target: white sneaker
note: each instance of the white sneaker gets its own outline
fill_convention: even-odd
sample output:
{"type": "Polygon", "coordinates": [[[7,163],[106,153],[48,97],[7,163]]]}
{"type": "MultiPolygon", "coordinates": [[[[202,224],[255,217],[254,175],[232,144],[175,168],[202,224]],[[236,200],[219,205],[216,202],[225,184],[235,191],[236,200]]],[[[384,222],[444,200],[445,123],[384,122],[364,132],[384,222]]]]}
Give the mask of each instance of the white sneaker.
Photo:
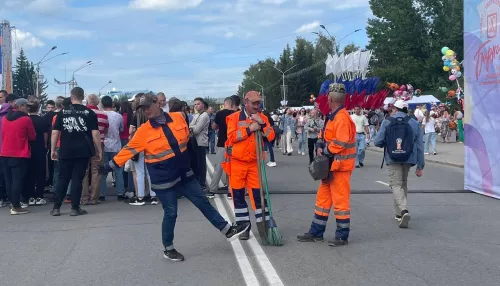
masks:
{"type": "Polygon", "coordinates": [[[36,201],[35,198],[30,198],[28,204],[30,205],[28,206],[32,206],[36,205],[36,201]]]}
{"type": "Polygon", "coordinates": [[[427,152],[425,153],[423,154],[425,155],[429,155],[429,153],[427,152]]]}
{"type": "Polygon", "coordinates": [[[276,167],[277,166],[276,162],[269,162],[268,165],[270,167],[276,167]]]}
{"type": "Polygon", "coordinates": [[[48,203],[42,198],[37,198],[36,201],[36,205],[44,205],[48,203]]]}
{"type": "Polygon", "coordinates": [[[306,155],[305,152],[302,152],[302,156],[305,156],[306,155]]]}
{"type": "Polygon", "coordinates": [[[28,204],[26,204],[22,202],[20,202],[21,208],[26,209],[24,208],[28,208],[28,204]]]}

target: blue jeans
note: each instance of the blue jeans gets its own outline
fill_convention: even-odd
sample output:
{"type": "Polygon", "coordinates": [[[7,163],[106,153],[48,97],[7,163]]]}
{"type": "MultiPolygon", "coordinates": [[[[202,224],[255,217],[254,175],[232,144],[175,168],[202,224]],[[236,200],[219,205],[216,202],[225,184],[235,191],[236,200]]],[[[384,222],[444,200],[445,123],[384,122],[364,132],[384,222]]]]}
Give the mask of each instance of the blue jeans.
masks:
{"type": "Polygon", "coordinates": [[[374,138],[375,138],[377,133],[376,126],[377,125],[369,125],[370,137],[370,142],[373,142],[374,138]]]}
{"type": "Polygon", "coordinates": [[[209,138],[209,150],[211,154],[214,154],[215,152],[215,132],[213,130],[208,132],[209,138]]]}
{"type": "Polygon", "coordinates": [[[355,165],[358,166],[359,166],[360,163],[363,163],[365,157],[366,141],[366,135],[357,133],[356,136],[356,151],[357,155],[356,157],[356,161],[355,165]]]}
{"type": "MultiPolygon", "coordinates": [[[[117,193],[119,195],[124,195],[125,191],[124,187],[123,174],[123,168],[116,168],[113,170],[114,174],[117,193]]],[[[106,194],[105,190],[107,189],[107,184],[106,182],[107,176],[103,175],[101,177],[101,194],[106,194]]],[[[113,157],[117,155],[117,152],[104,152],[104,162],[108,162],[113,159],[113,157]]]]}
{"type": "Polygon", "coordinates": [[[432,153],[436,152],[436,133],[434,132],[430,133],[426,133],[424,136],[424,143],[425,141],[424,148],[424,153],[429,153],[429,145],[431,145],[432,149],[432,153]]]}
{"type": "Polygon", "coordinates": [[[270,158],[270,162],[275,162],[274,152],[273,147],[274,141],[270,142],[264,142],[265,151],[268,151],[269,149],[270,158]]]}
{"type": "Polygon", "coordinates": [[[174,230],[176,222],[178,205],[177,198],[180,194],[185,197],[194,204],[211,223],[215,227],[221,231],[221,233],[226,234],[231,225],[224,219],[208,200],[206,196],[203,192],[197,180],[193,178],[191,178],[180,182],[171,188],[163,190],[155,190],[157,197],[163,205],[164,215],[162,225],[162,242],[166,250],[174,249],[173,241],[174,237],[174,230]]]}
{"type": "Polygon", "coordinates": [[[302,133],[298,133],[299,151],[299,152],[304,153],[305,153],[307,141],[306,136],[305,130],[303,129],[302,128],[302,133]]]}

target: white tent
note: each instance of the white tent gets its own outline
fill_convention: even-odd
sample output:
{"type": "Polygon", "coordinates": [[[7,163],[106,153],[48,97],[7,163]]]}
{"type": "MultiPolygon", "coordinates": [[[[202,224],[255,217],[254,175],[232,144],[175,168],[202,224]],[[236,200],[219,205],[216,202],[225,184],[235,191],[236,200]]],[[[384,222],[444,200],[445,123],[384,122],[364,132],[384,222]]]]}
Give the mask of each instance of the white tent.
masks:
{"type": "MultiPolygon", "coordinates": [[[[413,96],[411,100],[407,101],[408,104],[416,104],[418,105],[423,104],[440,103],[440,100],[439,100],[435,97],[432,95],[422,95],[420,96],[413,96]]],[[[391,104],[389,103],[394,103],[394,98],[392,97],[386,97],[384,101],[384,105],[391,104]]]]}

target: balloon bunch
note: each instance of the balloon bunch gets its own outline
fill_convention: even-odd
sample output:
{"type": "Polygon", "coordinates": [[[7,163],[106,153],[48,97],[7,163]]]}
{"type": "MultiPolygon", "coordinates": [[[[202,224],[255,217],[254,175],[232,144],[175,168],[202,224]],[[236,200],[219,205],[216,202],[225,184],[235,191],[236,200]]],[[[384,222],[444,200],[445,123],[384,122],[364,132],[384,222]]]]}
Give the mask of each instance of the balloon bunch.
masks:
{"type": "Polygon", "coordinates": [[[308,100],[312,103],[314,103],[316,101],[316,97],[312,94],[310,96],[310,100],[308,100]]]}
{"type": "Polygon", "coordinates": [[[420,89],[414,90],[414,87],[410,84],[402,85],[400,86],[395,83],[387,83],[388,88],[394,91],[393,96],[396,100],[401,99],[406,101],[411,99],[412,96],[415,95],[419,96],[421,94],[421,90],[420,89]]]}
{"type": "Polygon", "coordinates": [[[447,47],[442,47],[441,51],[443,55],[442,59],[443,61],[443,70],[446,72],[451,72],[449,79],[450,81],[454,81],[461,77],[462,77],[460,62],[457,60],[457,56],[455,52],[447,47]]]}
{"type": "Polygon", "coordinates": [[[456,90],[447,90],[449,89],[445,87],[441,87],[437,89],[447,95],[446,97],[447,99],[451,99],[455,98],[459,99],[463,96],[463,92],[461,88],[460,87],[456,90]]]}

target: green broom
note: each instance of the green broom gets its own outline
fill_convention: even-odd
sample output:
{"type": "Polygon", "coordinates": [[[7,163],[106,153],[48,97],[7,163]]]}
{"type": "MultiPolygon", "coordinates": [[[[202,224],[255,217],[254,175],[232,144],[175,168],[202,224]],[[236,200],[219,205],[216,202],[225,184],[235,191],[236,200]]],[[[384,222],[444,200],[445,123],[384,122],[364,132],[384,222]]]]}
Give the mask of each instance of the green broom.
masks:
{"type": "MultiPolygon", "coordinates": [[[[265,217],[265,199],[264,192],[262,186],[263,186],[263,182],[260,170],[260,163],[263,159],[262,157],[262,153],[259,152],[259,147],[257,147],[257,156],[259,179],[259,185],[261,186],[260,191],[261,212],[262,214],[262,221],[256,223],[259,235],[261,239],[262,245],[268,245],[267,231],[267,227],[265,217]]],[[[257,137],[257,143],[255,144],[259,145],[259,142],[257,137]]]]}
{"type": "MultiPolygon", "coordinates": [[[[265,194],[267,202],[269,214],[270,219],[267,225],[267,240],[269,245],[274,246],[282,246],[283,244],[282,237],[278,229],[275,221],[272,214],[272,209],[270,197],[268,189],[267,178],[264,159],[262,155],[263,153],[263,141],[261,131],[258,131],[256,135],[257,136],[256,140],[257,144],[258,167],[259,179],[261,183],[261,189],[265,194]]],[[[263,221],[265,221],[265,206],[262,202],[262,211],[263,221]]],[[[262,196],[260,201],[263,201],[262,196]]]]}

